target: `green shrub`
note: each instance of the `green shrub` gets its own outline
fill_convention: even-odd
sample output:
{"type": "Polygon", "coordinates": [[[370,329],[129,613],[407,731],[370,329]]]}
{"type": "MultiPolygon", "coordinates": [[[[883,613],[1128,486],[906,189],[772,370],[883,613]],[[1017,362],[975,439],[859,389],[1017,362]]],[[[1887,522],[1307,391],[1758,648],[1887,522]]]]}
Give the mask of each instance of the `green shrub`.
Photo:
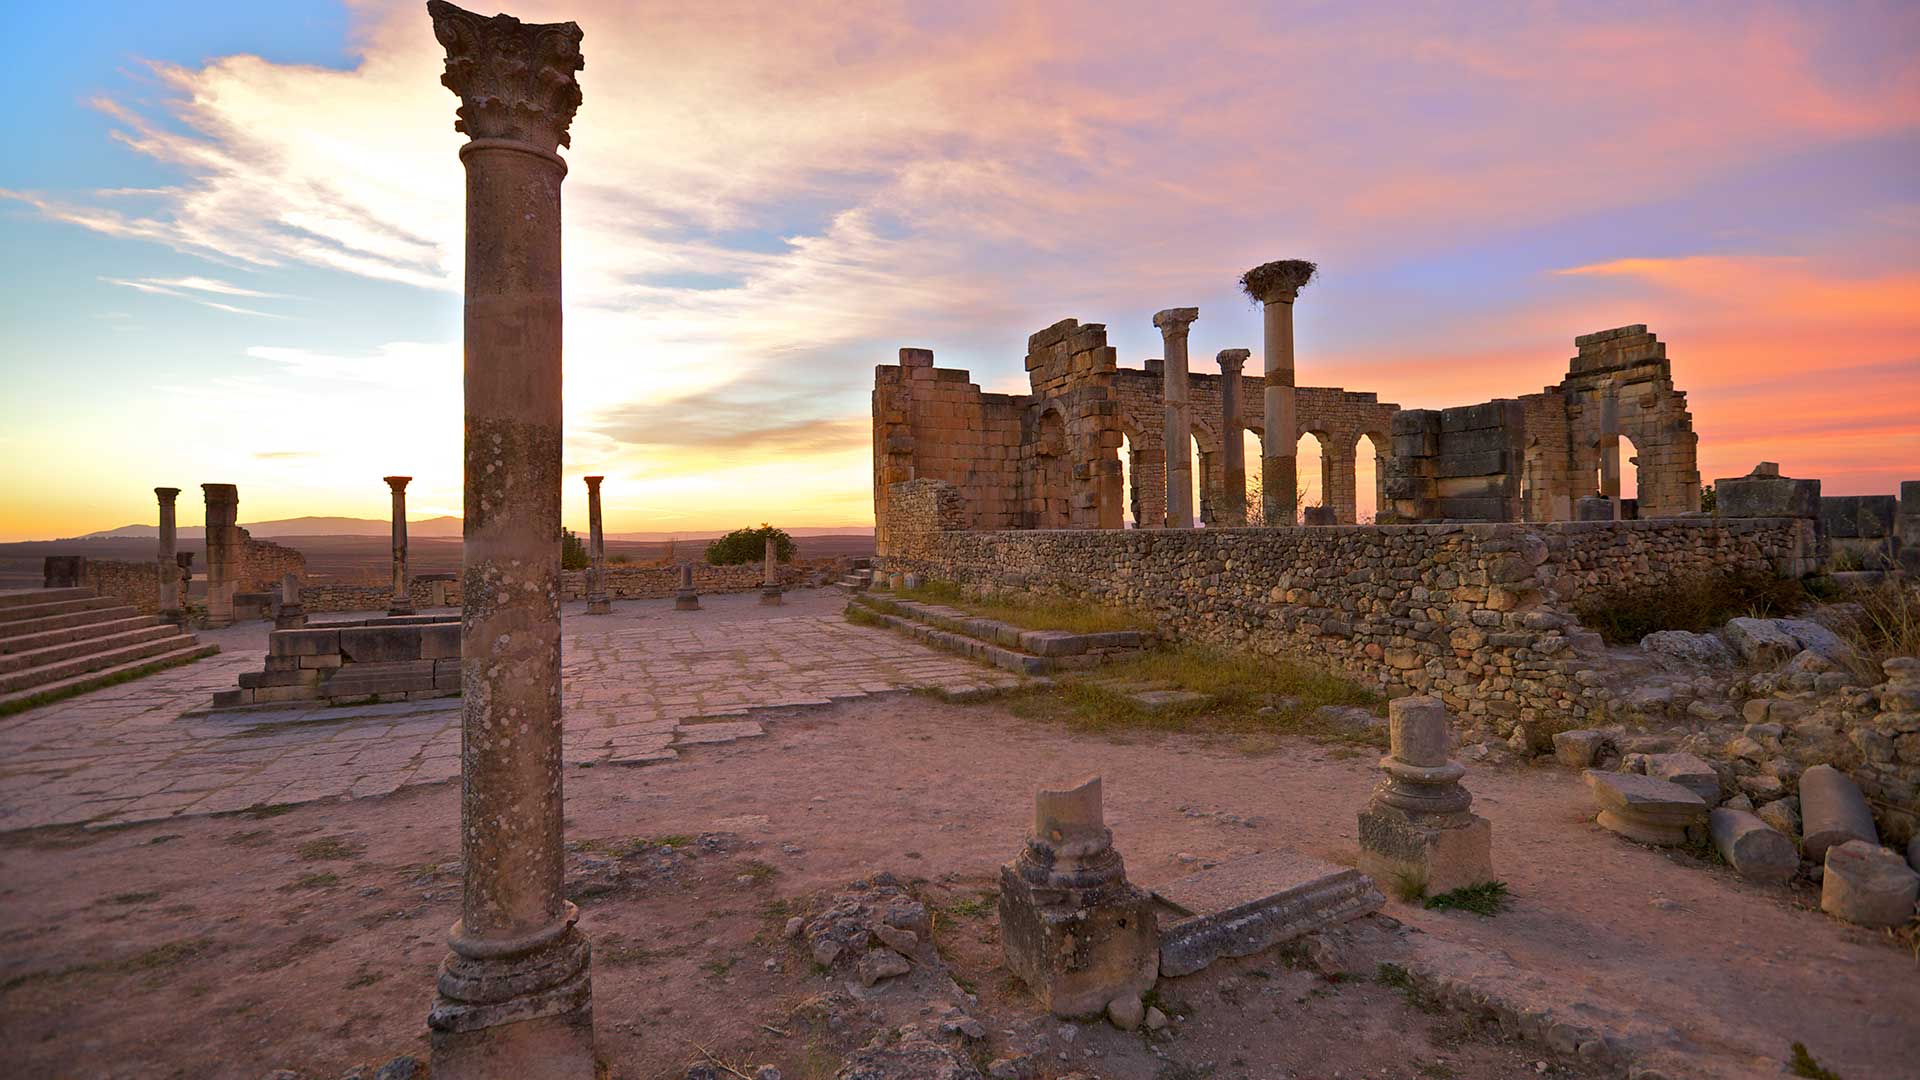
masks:
{"type": "Polygon", "coordinates": [[[1699,575],[1656,586],[1604,592],[1574,605],[1582,623],[1612,644],[1634,644],[1648,634],[1661,630],[1710,631],[1734,616],[1774,617],[1790,614],[1804,605],[1808,595],[1799,582],[1767,574],[1749,572],[1726,575],[1699,575]]]}
{"type": "Polygon", "coordinates": [[[706,559],[709,564],[719,566],[755,563],[764,559],[766,541],[770,535],[776,543],[776,557],[779,562],[791,562],[795,553],[795,543],[785,531],[764,523],[758,528],[744,528],[735,530],[709,544],[706,550],[706,559]]]}
{"type": "Polygon", "coordinates": [[[590,559],[586,546],[575,533],[563,527],[562,534],[561,564],[563,570],[581,570],[588,567],[590,559]]]}

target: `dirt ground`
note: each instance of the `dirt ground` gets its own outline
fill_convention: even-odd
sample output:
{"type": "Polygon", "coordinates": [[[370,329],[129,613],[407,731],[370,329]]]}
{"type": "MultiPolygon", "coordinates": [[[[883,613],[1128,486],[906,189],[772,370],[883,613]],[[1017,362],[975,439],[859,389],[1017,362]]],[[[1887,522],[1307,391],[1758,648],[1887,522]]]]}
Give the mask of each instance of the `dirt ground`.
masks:
{"type": "MultiPolygon", "coordinates": [[[[1377,977],[1377,962],[1412,956],[1506,984],[1563,1014],[1632,1036],[1673,1076],[1779,1076],[1794,1040],[1846,1080],[1920,1076],[1920,967],[1883,937],[1827,920],[1811,891],[1753,887],[1686,855],[1632,846],[1595,828],[1577,776],[1550,768],[1473,769],[1466,781],[1494,826],[1495,861],[1516,902],[1495,919],[1392,902],[1362,927],[1352,972],[1336,981],[1270,952],[1162,983],[1157,993],[1176,1021],[1155,1037],[1041,1018],[1001,966],[990,903],[998,865],[1016,853],[1037,785],[1103,773],[1109,821],[1134,881],[1151,886],[1215,860],[1286,844],[1334,860],[1351,860],[1355,817],[1377,775],[1367,754],[1290,740],[1262,747],[1188,737],[1110,738],[1019,720],[992,704],[956,705],[907,694],[820,710],[768,714],[768,737],[694,751],[661,766],[568,769],[570,886],[593,944],[598,1045],[619,1078],[677,1078],[708,1055],[741,1068],[774,1063],[787,1077],[830,1078],[846,1051],[903,1022],[933,1023],[956,1003],[984,1022],[987,1037],[967,1050],[979,1063],[1023,1055],[1034,1078],[1078,1071],[1115,1080],[1601,1076],[1419,1001],[1377,977]],[[935,912],[939,963],[873,990],[815,967],[779,928],[835,891],[884,871],[910,883],[935,912]]],[[[278,1068],[319,1080],[406,1053],[425,1057],[424,1018],[458,900],[458,787],[452,782],[374,798],[105,830],[44,830],[0,836],[0,1076],[258,1078],[278,1068]]]]}

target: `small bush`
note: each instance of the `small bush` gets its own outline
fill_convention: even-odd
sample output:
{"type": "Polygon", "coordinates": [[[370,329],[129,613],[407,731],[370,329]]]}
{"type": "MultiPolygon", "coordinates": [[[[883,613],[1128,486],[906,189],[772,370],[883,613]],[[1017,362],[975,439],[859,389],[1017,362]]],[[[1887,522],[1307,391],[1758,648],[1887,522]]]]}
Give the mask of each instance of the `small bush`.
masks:
{"type": "Polygon", "coordinates": [[[1489,881],[1459,888],[1427,899],[1424,905],[1426,909],[1443,910],[1464,910],[1486,917],[1493,917],[1506,909],[1511,901],[1507,885],[1501,881],[1489,881]]]}
{"type": "Polygon", "coordinates": [[[1612,591],[1594,596],[1574,606],[1583,624],[1614,644],[1634,644],[1649,633],[1665,630],[1706,632],[1737,616],[1777,617],[1793,613],[1806,603],[1807,593],[1797,581],[1760,573],[1742,573],[1727,575],[1698,575],[1659,586],[1612,591]]]}
{"type": "Polygon", "coordinates": [[[1888,580],[1875,587],[1854,590],[1843,597],[1861,605],[1862,615],[1846,628],[1846,636],[1856,652],[1858,673],[1876,683],[1885,678],[1880,665],[1885,660],[1902,656],[1920,656],[1920,588],[1888,580]]]}
{"type": "Polygon", "coordinates": [[[1789,1063],[1792,1075],[1813,1080],[1841,1080],[1838,1074],[1820,1065],[1813,1058],[1804,1043],[1796,1042],[1791,1045],[1791,1058],[1789,1063]]]}
{"type": "Polygon", "coordinates": [[[563,570],[582,570],[589,566],[590,558],[585,544],[573,531],[563,528],[562,533],[561,565],[563,570]]]}
{"type": "Polygon", "coordinates": [[[770,535],[775,541],[777,562],[792,562],[796,549],[792,538],[784,531],[764,523],[758,528],[737,529],[712,542],[706,549],[706,559],[709,564],[719,566],[758,563],[764,559],[766,541],[770,535]]]}

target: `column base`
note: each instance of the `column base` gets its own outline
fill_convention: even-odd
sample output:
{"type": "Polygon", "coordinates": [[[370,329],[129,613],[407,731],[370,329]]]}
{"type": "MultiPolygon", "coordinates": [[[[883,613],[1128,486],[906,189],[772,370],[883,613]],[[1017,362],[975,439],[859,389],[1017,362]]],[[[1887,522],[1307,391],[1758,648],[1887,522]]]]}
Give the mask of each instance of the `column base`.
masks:
{"type": "Polygon", "coordinates": [[[163,624],[185,626],[187,622],[187,616],[184,610],[172,609],[159,612],[158,617],[163,624]]]}
{"type": "Polygon", "coordinates": [[[432,1074],[439,1080],[596,1080],[589,942],[572,925],[578,911],[569,903],[566,921],[557,925],[558,937],[541,930],[539,944],[514,943],[495,956],[486,953],[503,945],[464,939],[458,922],[449,938],[454,947],[441,966],[434,1005],[428,1018],[432,1074]]]}
{"type": "Polygon", "coordinates": [[[701,610],[698,595],[690,592],[681,592],[676,595],[675,604],[675,610],[686,611],[701,610]]]}
{"type": "Polygon", "coordinates": [[[591,1003],[568,1012],[468,1031],[431,1030],[429,1041],[432,1075],[440,1080],[593,1080],[597,1077],[591,1003]]]}
{"type": "Polygon", "coordinates": [[[611,613],[611,605],[609,600],[604,598],[589,599],[586,610],[586,614],[593,615],[605,615],[611,613]]]}
{"type": "Polygon", "coordinates": [[[410,616],[415,614],[415,608],[410,604],[405,605],[391,605],[387,610],[387,615],[392,616],[410,616]]]}
{"type": "Polygon", "coordinates": [[[767,606],[778,606],[784,603],[782,589],[778,586],[765,586],[760,592],[760,604],[767,606]]]}

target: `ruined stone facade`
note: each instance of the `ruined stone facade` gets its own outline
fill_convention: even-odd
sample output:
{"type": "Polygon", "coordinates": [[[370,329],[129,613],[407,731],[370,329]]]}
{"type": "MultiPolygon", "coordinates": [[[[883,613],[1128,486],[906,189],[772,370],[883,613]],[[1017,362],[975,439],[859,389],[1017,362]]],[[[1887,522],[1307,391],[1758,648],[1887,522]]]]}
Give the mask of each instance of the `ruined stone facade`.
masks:
{"type": "Polygon", "coordinates": [[[1581,628],[1573,609],[1584,598],[1629,583],[1642,587],[1735,571],[1776,573],[1802,566],[1815,532],[1807,518],[1718,519],[1703,517],[1603,522],[1399,525],[1304,529],[1106,530],[974,530],[944,482],[921,479],[890,491],[888,568],[957,582],[973,590],[1013,589],[1071,596],[1146,612],[1164,632],[1267,656],[1289,655],[1315,660],[1389,692],[1438,694],[1456,713],[1484,718],[1499,730],[1521,722],[1604,718],[1611,705],[1611,691],[1577,678],[1598,656],[1599,638],[1581,628]]]}
{"type": "MultiPolygon", "coordinates": [[[[1368,443],[1375,458],[1376,504],[1384,520],[1568,521],[1583,495],[1609,498],[1609,518],[1667,517],[1700,509],[1696,441],[1684,393],[1674,389],[1664,344],[1638,324],[1578,337],[1566,379],[1540,394],[1448,410],[1402,410],[1371,393],[1320,387],[1295,388],[1293,429],[1283,434],[1289,448],[1305,433],[1320,442],[1324,520],[1347,525],[1357,522],[1357,457],[1368,443]],[[1621,471],[1624,459],[1637,467],[1637,500],[1621,499],[1621,471]]],[[[1162,360],[1150,359],[1140,368],[1121,368],[1103,325],[1066,320],[1030,337],[1027,361],[1031,394],[984,394],[964,370],[935,368],[929,349],[901,349],[899,364],[878,366],[873,396],[876,548],[886,555],[890,489],[905,480],[934,479],[953,484],[969,529],[1119,528],[1127,517],[1144,529],[1167,525],[1166,374],[1162,360]],[[1128,454],[1124,492],[1119,456],[1128,454]]],[[[1228,490],[1221,380],[1237,377],[1242,424],[1266,446],[1265,387],[1262,376],[1191,372],[1184,411],[1198,453],[1199,523],[1215,527],[1237,523],[1246,496],[1228,490]]]]}

